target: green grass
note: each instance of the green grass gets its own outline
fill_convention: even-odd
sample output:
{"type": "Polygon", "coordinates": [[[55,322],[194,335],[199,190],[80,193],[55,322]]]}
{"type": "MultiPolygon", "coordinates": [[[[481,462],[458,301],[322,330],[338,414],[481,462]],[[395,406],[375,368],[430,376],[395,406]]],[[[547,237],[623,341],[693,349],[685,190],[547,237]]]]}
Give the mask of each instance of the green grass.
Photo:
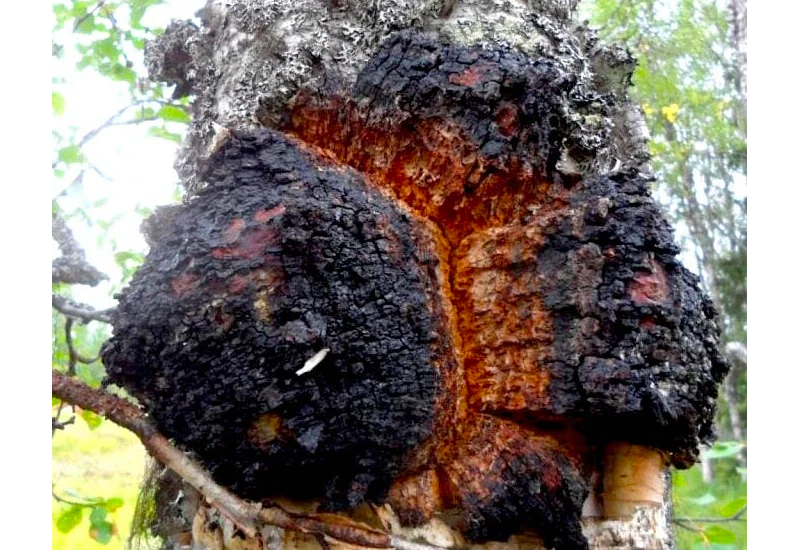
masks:
{"type": "MultiPolygon", "coordinates": [[[[115,526],[110,541],[106,544],[99,543],[90,536],[90,508],[83,509],[81,522],[67,533],[60,532],[56,527],[56,519],[72,505],[57,502],[54,498],[52,506],[53,520],[53,550],[123,550],[126,544],[140,483],[145,472],[146,452],[135,435],[105,420],[93,431],[79,415],[76,423],[57,433],[53,439],[52,452],[52,480],[54,493],[68,500],[84,502],[88,499],[97,498],[105,499],[122,498],[123,505],[107,515],[107,520],[115,526]]],[[[63,419],[69,418],[68,410],[64,410],[63,419]]]]}
{"type": "MultiPolygon", "coordinates": [[[[708,485],[703,481],[700,467],[696,466],[690,470],[674,472],[673,481],[675,509],[673,515],[677,518],[724,519],[729,518],[746,503],[747,484],[735,470],[734,460],[717,460],[713,462],[715,469],[714,479],[708,485]]],[[[706,532],[702,533],[676,525],[677,542],[679,550],[747,550],[747,521],[728,521],[718,522],[684,521],[690,528],[706,532]]],[[[741,517],[746,520],[746,513],[741,517]]]]}

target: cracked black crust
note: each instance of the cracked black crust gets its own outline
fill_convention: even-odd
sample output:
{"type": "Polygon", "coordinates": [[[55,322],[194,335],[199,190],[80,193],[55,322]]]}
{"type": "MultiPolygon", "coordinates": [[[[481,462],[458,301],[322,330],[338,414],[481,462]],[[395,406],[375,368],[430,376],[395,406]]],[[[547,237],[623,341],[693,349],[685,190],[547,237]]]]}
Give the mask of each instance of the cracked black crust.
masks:
{"type": "Polygon", "coordinates": [[[430,301],[439,293],[424,267],[437,260],[412,239],[413,219],[382,196],[368,188],[356,173],[325,164],[274,131],[238,132],[212,160],[206,178],[217,183],[170,217],[146,262],[120,297],[114,320],[115,335],[102,350],[110,381],[125,387],[146,404],[159,429],[196,454],[218,480],[245,498],[279,495],[299,498],[326,495],[329,509],[351,508],[367,497],[378,501],[404,465],[404,456],[430,436],[438,377],[430,362],[445,335],[431,314],[430,301]],[[255,420],[266,413],[280,419],[277,435],[266,429],[257,445],[248,434],[255,420]],[[331,351],[313,371],[299,376],[295,374],[311,356],[325,347],[331,351]],[[237,275],[245,277],[266,269],[266,280],[252,280],[236,294],[229,284],[237,275]],[[237,244],[226,232],[236,218],[248,222],[237,244]],[[254,305],[266,288],[274,283],[265,312],[254,305]],[[251,223],[258,211],[268,222],[251,223]],[[263,252],[249,255],[249,245],[263,252]]]}
{"type": "Polygon", "coordinates": [[[355,102],[369,101],[370,120],[405,117],[412,113],[415,120],[437,119],[443,116],[465,129],[481,156],[494,164],[507,167],[512,158],[524,158],[530,162],[534,170],[552,179],[562,144],[568,132],[560,110],[576,81],[575,77],[568,74],[552,59],[542,58],[534,60],[520,52],[503,48],[482,48],[443,44],[423,34],[407,31],[395,35],[386,41],[358,78],[352,92],[355,102]],[[518,108],[519,121],[513,135],[504,135],[494,118],[504,104],[518,108]],[[473,71],[475,83],[468,82],[473,71]]]}
{"type": "Polygon", "coordinates": [[[699,445],[712,440],[717,388],[730,368],[719,349],[718,313],[710,299],[701,291],[698,278],[681,266],[670,226],[648,193],[649,180],[631,171],[613,178],[596,176],[581,183],[570,199],[575,214],[565,219],[550,235],[546,247],[540,252],[537,269],[544,284],[545,306],[551,311],[556,324],[555,361],[551,366],[562,380],[573,380],[573,388],[557,393],[570,400],[560,406],[566,413],[587,418],[586,432],[599,441],[621,440],[665,450],[676,467],[687,468],[696,463],[699,445]],[[668,294],[661,300],[635,301],[631,296],[631,285],[637,273],[651,276],[662,269],[668,294]]]}

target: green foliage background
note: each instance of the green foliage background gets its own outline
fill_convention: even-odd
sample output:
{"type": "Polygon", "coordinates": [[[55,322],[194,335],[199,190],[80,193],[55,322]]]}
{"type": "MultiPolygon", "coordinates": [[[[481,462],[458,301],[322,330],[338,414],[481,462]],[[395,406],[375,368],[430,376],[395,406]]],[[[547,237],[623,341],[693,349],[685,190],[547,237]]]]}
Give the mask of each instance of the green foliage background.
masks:
{"type": "MultiPolygon", "coordinates": [[[[639,60],[632,93],[642,107],[651,135],[652,166],[660,181],[654,191],[668,213],[685,250],[684,261],[698,271],[721,310],[725,342],[747,343],[747,225],[746,63],[736,42],[731,7],[739,3],[719,0],[585,0],[579,14],[590,21],[604,41],[625,44],[639,60]]],[[[143,260],[145,249],[119,249],[112,229],[122,216],[146,217],[153,205],[137,207],[134,212],[111,214],[103,208],[108,197],[75,206],[74,199],[88,174],[102,174],[87,145],[113,127],[145,127],[152,138],[178,143],[189,118],[185,101],[174,101],[164,86],[148,81],[141,60],[146,41],[163,30],[147,24],[149,12],[165,4],[165,0],[98,1],[62,1],[53,4],[53,140],[54,214],[88,229],[96,241],[84,245],[112,250],[117,267],[108,290],[112,294],[124,284],[143,260]],[[61,123],[70,110],[69,91],[72,84],[90,73],[114,83],[123,100],[100,127],[61,123]]],[[[138,481],[144,470],[144,451],[133,436],[87,411],[72,410],[53,399],[52,407],[63,421],[75,416],[75,424],[53,433],[53,547],[58,549],[123,548],[133,510],[138,481]]],[[[679,547],[683,550],[746,548],[746,367],[736,369],[728,382],[732,391],[721,398],[718,422],[721,442],[705,454],[714,476],[705,482],[699,468],[673,474],[675,511],[679,547]],[[738,441],[734,436],[736,418],[740,425],[738,441]]],[[[64,316],[53,310],[53,368],[68,372],[73,366],[77,377],[98,388],[104,373],[99,361],[71,363],[64,316]]],[[[70,330],[74,346],[85,357],[94,359],[109,331],[103,324],[73,322],[70,330]]],[[[66,285],[54,285],[53,292],[70,297],[75,290],[66,285]]],[[[175,186],[173,194],[177,201],[181,192],[175,186]]]]}

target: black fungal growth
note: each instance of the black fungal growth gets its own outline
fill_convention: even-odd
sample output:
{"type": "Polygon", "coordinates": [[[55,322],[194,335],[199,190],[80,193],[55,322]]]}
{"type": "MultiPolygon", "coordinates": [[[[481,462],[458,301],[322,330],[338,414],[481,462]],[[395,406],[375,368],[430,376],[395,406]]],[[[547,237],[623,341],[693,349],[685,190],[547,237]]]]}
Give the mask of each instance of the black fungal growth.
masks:
{"type": "Polygon", "coordinates": [[[434,289],[423,268],[436,259],[419,251],[410,217],[366,185],[354,172],[326,165],[278,133],[264,131],[252,133],[237,132],[212,161],[206,177],[216,184],[171,215],[144,265],[121,296],[114,320],[115,335],[102,350],[110,381],[125,387],[146,405],[159,429],[196,454],[218,480],[246,498],[280,495],[301,498],[325,496],[330,510],[355,506],[367,497],[380,501],[393,477],[403,468],[405,455],[431,435],[437,375],[431,365],[438,330],[428,308],[434,289]],[[323,357],[311,371],[297,374],[313,356],[323,357]]]}
{"type": "Polygon", "coordinates": [[[555,166],[564,146],[578,146],[570,141],[571,123],[562,115],[569,96],[585,110],[600,115],[603,105],[594,94],[581,96],[574,92],[576,78],[563,70],[554,59],[543,57],[535,59],[513,49],[469,47],[441,43],[423,34],[406,31],[392,36],[365,67],[351,92],[356,101],[369,101],[369,108],[375,118],[394,115],[402,119],[402,115],[413,114],[412,121],[435,120],[452,121],[468,135],[482,158],[502,169],[507,169],[513,161],[521,158],[532,165],[537,173],[545,174],[550,178],[555,177],[555,166]]]}
{"type": "Polygon", "coordinates": [[[575,387],[564,396],[580,395],[582,400],[564,407],[588,420],[587,432],[596,440],[625,441],[654,447],[668,452],[674,466],[686,468],[696,463],[699,445],[713,440],[713,423],[717,388],[730,368],[718,348],[719,329],[715,322],[718,316],[711,300],[700,291],[699,280],[676,260],[680,249],[675,245],[670,227],[654,202],[648,196],[648,180],[632,172],[610,177],[589,178],[577,186],[570,199],[575,215],[566,218],[550,235],[540,255],[537,268],[544,284],[545,305],[552,313],[557,326],[555,348],[556,364],[573,375],[575,387]]]}

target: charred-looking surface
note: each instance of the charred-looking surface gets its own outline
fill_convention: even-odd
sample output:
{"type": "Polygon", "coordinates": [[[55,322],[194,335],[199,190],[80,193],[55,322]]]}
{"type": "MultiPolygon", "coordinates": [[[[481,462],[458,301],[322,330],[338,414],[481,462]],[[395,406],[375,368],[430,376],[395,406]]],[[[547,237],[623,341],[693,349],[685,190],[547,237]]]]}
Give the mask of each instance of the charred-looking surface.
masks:
{"type": "Polygon", "coordinates": [[[716,387],[727,369],[719,353],[714,308],[699,290],[697,280],[678,264],[671,231],[648,194],[648,182],[632,152],[617,171],[589,170],[628,129],[607,124],[626,104],[607,82],[595,86],[572,75],[558,58],[502,47],[452,45],[411,32],[389,38],[354,81],[298,91],[288,105],[278,130],[230,131],[226,143],[200,166],[196,197],[150,223],[152,248],[148,261],[122,296],[104,358],[111,378],[143,400],[162,429],[200,457],[220,481],[247,497],[321,497],[333,510],[386,498],[404,524],[417,525],[442,513],[473,541],[502,540],[528,526],[536,530],[549,548],[586,549],[580,521],[591,474],[605,445],[620,441],[652,446],[682,468],[694,461],[699,443],[710,438],[716,387]]]}
{"type": "Polygon", "coordinates": [[[117,335],[103,352],[110,379],[128,388],[143,401],[163,431],[196,453],[218,480],[248,498],[275,495],[310,497],[325,492],[333,509],[357,505],[366,497],[381,499],[391,480],[407,467],[409,452],[421,445],[432,432],[435,401],[441,390],[441,376],[434,366],[438,361],[453,361],[448,332],[436,312],[441,293],[432,275],[438,262],[425,239],[425,229],[351,171],[327,163],[273,132],[237,135],[217,157],[208,177],[218,183],[174,216],[121,300],[114,324],[117,335]]]}

